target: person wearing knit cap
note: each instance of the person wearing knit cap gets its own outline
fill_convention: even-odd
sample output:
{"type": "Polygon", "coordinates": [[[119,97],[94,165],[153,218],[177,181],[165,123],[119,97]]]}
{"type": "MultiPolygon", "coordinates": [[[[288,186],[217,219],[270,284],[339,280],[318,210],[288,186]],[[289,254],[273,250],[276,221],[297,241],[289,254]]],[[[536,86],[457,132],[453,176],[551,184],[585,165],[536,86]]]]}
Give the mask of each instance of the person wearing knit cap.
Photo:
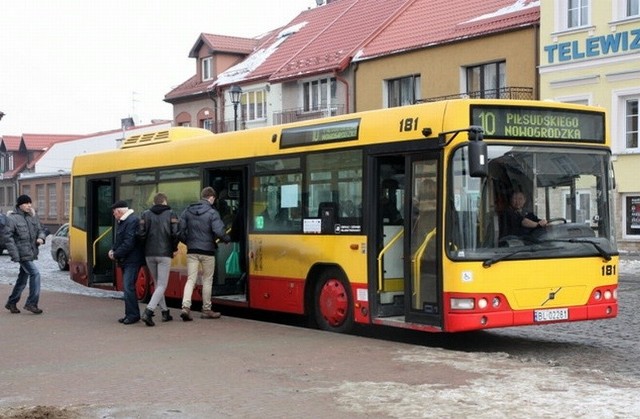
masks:
{"type": "Polygon", "coordinates": [[[139,271],[144,262],[144,254],[143,247],[138,243],[136,238],[139,224],[139,218],[133,214],[135,210],[128,208],[127,202],[121,200],[114,203],[111,207],[114,217],[117,221],[117,228],[115,234],[115,240],[111,249],[108,253],[108,257],[117,262],[118,266],[122,269],[122,274],[124,291],[125,311],[125,316],[117,320],[121,323],[127,325],[135,323],[139,321],[141,316],[136,294],[135,285],[136,279],[139,271]]]}
{"type": "Polygon", "coordinates": [[[4,307],[13,314],[17,314],[21,311],[16,307],[28,282],[29,288],[29,294],[25,304],[24,309],[35,314],[40,314],[44,312],[38,307],[40,294],[41,279],[39,271],[34,261],[37,259],[40,245],[44,244],[46,237],[46,232],[32,207],[32,199],[27,195],[20,195],[17,199],[15,209],[7,213],[5,227],[3,232],[5,241],[5,245],[12,261],[20,264],[20,270],[12,292],[4,307]]]}

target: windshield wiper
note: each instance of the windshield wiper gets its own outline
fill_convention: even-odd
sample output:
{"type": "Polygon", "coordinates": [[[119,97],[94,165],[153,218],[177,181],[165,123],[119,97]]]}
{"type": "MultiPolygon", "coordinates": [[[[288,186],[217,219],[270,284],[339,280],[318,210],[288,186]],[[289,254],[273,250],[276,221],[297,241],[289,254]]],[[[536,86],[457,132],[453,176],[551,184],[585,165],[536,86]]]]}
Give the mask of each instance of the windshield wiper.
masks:
{"type": "Polygon", "coordinates": [[[593,241],[586,239],[552,239],[548,240],[541,240],[537,243],[552,242],[577,243],[587,243],[592,245],[598,252],[602,258],[609,262],[612,258],[611,254],[600,246],[599,244],[593,241]]]}
{"type": "Polygon", "coordinates": [[[552,250],[555,248],[534,247],[536,248],[530,247],[524,247],[519,249],[518,249],[508,253],[498,255],[492,258],[485,260],[482,265],[483,267],[488,268],[494,264],[498,262],[506,259],[510,257],[519,253],[526,252],[530,252],[532,253],[544,250],[552,250]]]}

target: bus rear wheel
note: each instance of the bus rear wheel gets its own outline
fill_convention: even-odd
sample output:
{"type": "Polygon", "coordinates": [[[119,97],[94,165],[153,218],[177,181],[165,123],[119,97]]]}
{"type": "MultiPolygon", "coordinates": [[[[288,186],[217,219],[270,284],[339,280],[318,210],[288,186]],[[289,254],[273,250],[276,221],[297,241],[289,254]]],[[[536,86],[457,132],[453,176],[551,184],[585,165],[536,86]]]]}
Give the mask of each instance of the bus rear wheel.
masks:
{"type": "Polygon", "coordinates": [[[350,289],[347,282],[338,269],[330,269],[323,272],[316,284],[314,296],[314,308],[315,320],[318,327],[323,330],[341,333],[349,332],[354,324],[353,313],[353,302],[350,289]]]}
{"type": "Polygon", "coordinates": [[[152,286],[152,281],[149,274],[148,270],[143,266],[138,272],[135,284],[136,296],[139,302],[148,303],[150,299],[152,292],[151,288],[152,286]]]}

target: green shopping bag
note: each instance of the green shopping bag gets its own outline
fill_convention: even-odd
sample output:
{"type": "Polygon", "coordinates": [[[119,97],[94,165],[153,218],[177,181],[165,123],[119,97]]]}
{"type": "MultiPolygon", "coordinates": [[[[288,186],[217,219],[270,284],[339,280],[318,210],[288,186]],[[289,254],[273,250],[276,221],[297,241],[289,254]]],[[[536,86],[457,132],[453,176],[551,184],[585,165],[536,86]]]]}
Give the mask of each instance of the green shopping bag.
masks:
{"type": "Polygon", "coordinates": [[[241,272],[239,260],[239,252],[238,243],[234,243],[233,248],[225,263],[225,270],[227,276],[240,276],[241,272]]]}

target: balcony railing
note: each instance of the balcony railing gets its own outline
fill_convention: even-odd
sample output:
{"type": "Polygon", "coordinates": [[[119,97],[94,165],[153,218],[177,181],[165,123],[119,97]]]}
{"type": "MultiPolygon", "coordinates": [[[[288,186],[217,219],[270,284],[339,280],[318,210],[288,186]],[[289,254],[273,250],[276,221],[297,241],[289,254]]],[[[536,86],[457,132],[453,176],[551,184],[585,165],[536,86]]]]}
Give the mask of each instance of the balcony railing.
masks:
{"type": "Polygon", "coordinates": [[[486,90],[455,94],[443,96],[427,98],[416,100],[416,103],[434,102],[439,101],[455,99],[468,98],[506,99],[529,100],[533,100],[533,88],[523,87],[504,87],[506,88],[490,89],[486,89],[486,90]]]}
{"type": "Polygon", "coordinates": [[[343,115],[345,106],[341,104],[336,104],[326,108],[318,109],[307,111],[303,110],[303,108],[289,109],[273,113],[273,123],[274,125],[321,118],[330,116],[343,115]]]}

